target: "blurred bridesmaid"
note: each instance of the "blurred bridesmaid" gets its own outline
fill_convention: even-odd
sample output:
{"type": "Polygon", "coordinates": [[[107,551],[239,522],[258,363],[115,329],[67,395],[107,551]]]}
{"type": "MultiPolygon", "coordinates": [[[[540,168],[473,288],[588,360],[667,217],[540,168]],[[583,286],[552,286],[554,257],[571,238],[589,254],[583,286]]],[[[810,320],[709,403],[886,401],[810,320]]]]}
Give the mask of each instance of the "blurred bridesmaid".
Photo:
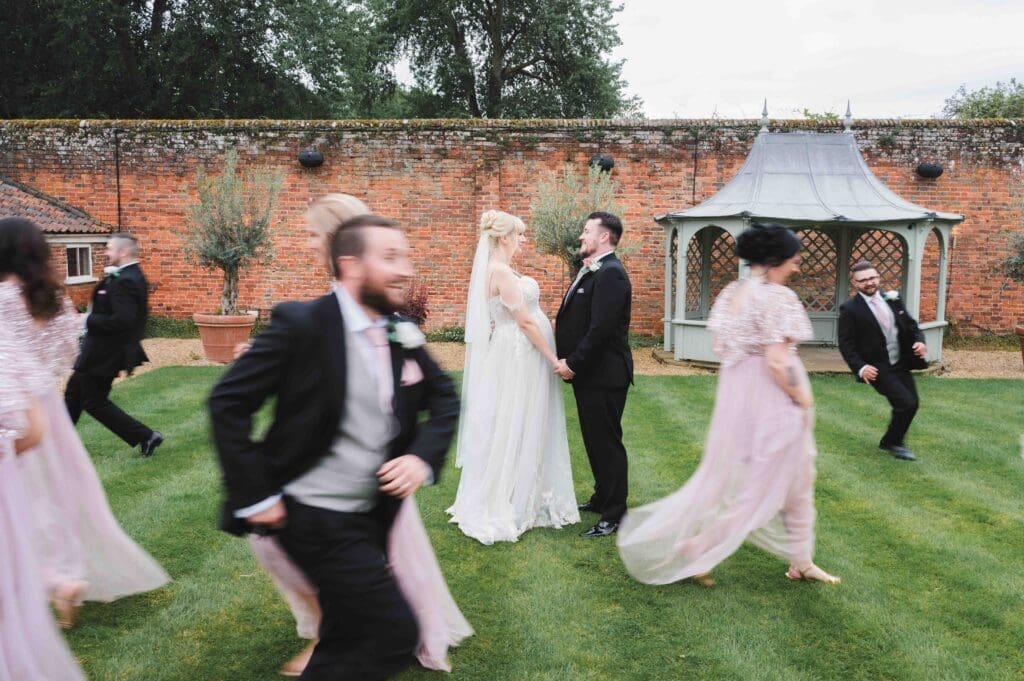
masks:
{"type": "Polygon", "coordinates": [[[47,427],[42,410],[26,389],[23,380],[30,372],[31,361],[4,325],[0,325],[0,679],[9,680],[31,679],[57,679],[75,681],[85,678],[60,633],[49,607],[47,591],[40,578],[32,542],[32,517],[27,493],[23,488],[16,455],[39,445],[47,427]]]}
{"type": "Polygon", "coordinates": [[[112,514],[96,472],[71,421],[57,386],[76,358],[82,326],[56,277],[49,246],[35,224],[20,218],[0,219],[0,318],[22,351],[32,358],[31,368],[18,378],[21,385],[38,403],[49,426],[37,445],[19,460],[23,484],[26,488],[34,522],[33,538],[44,584],[51,593],[61,627],[72,627],[76,609],[85,600],[109,601],[158,588],[170,580],[161,567],[125,534],[112,514]]]}
{"type": "MultiPolygon", "coordinates": [[[[420,640],[416,655],[421,665],[430,669],[452,671],[447,652],[449,647],[458,645],[463,639],[473,634],[473,630],[463,616],[448,589],[414,499],[411,495],[402,503],[391,529],[388,543],[389,559],[397,581],[419,622],[420,640]]],[[[267,572],[289,605],[296,621],[298,637],[312,640],[298,655],[281,668],[280,673],[286,676],[300,676],[316,647],[321,614],[315,589],[280,547],[275,537],[250,534],[249,539],[254,555],[267,572]]],[[[372,212],[361,200],[347,194],[328,194],[309,205],[306,215],[309,248],[315,255],[318,266],[330,270],[329,243],[338,227],[349,218],[372,212]]],[[[239,354],[246,349],[246,345],[236,349],[239,354]]]]}
{"type": "Polygon", "coordinates": [[[840,582],[813,563],[815,511],[813,499],[816,451],[813,435],[813,400],[808,379],[795,350],[798,343],[812,339],[810,320],[796,294],[784,284],[800,268],[800,239],[781,225],[754,225],[739,236],[735,253],[750,264],[749,276],[729,284],[716,300],[707,325],[713,336],[713,348],[721,363],[717,396],[703,458],[696,472],[682,488],[662,500],[628,511],[620,528],[617,547],[629,573],[640,582],[660,585],[691,577],[707,587],[713,584],[709,572],[747,541],[789,561],[787,579],[840,582]]]}

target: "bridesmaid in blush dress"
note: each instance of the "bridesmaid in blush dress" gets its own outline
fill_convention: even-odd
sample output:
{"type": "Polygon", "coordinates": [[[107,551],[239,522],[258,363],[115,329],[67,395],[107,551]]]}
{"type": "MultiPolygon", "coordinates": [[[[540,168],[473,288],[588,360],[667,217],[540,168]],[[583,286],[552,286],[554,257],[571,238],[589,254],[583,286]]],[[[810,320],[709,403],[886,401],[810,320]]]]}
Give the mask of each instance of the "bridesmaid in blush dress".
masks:
{"type": "Polygon", "coordinates": [[[31,539],[33,525],[29,501],[21,481],[16,453],[35,447],[42,438],[46,425],[41,409],[24,387],[23,380],[29,373],[30,362],[4,325],[0,325],[0,680],[54,679],[77,681],[85,679],[61,635],[49,607],[47,591],[41,580],[31,539]]]}
{"type": "MultiPolygon", "coordinates": [[[[388,541],[389,559],[397,581],[415,614],[420,628],[420,639],[416,654],[421,665],[429,669],[451,671],[447,650],[474,633],[450,594],[414,499],[412,495],[403,501],[391,529],[388,541]]],[[[307,664],[316,645],[321,616],[316,590],[301,571],[287,555],[274,537],[249,534],[249,543],[256,559],[267,572],[292,611],[299,637],[311,641],[300,653],[281,668],[280,673],[286,676],[299,676],[307,664]]],[[[306,212],[308,245],[320,266],[329,266],[328,243],[342,223],[356,216],[372,212],[361,200],[347,194],[329,194],[313,202],[306,212]]],[[[236,350],[240,353],[247,349],[247,343],[236,350]]]]}
{"type": "Polygon", "coordinates": [[[165,571],[124,532],[112,514],[96,471],[71,421],[58,388],[59,380],[68,372],[77,355],[82,325],[53,273],[50,250],[41,232],[32,222],[18,218],[0,219],[0,317],[21,348],[33,359],[32,368],[19,380],[41,407],[49,427],[37,446],[19,460],[21,475],[33,511],[35,548],[43,579],[55,602],[61,627],[72,627],[76,610],[83,600],[108,601],[155,589],[170,581],[165,571]]]}
{"type": "Polygon", "coordinates": [[[664,584],[692,577],[705,586],[713,585],[709,571],[738,549],[745,540],[789,561],[786,577],[835,583],[840,580],[813,564],[815,510],[813,497],[816,453],[813,435],[813,403],[809,382],[796,352],[796,344],[813,337],[810,322],[796,294],[783,284],[799,269],[801,241],[784,226],[755,224],[737,239],[737,255],[750,263],[750,277],[729,284],[715,301],[708,324],[721,365],[717,396],[703,457],[697,470],[681,489],[660,501],[628,511],[619,530],[618,549],[628,572],[639,581],[650,584],[664,584]]]}

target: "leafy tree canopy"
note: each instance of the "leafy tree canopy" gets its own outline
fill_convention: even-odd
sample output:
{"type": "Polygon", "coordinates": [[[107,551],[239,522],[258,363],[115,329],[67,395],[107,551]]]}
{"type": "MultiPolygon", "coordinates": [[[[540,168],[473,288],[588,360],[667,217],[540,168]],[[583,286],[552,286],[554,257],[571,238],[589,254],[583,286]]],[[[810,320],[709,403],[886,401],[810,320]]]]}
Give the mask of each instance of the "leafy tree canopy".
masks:
{"type": "Polygon", "coordinates": [[[607,56],[618,43],[611,0],[147,0],[34,0],[30,2],[2,0],[4,21],[0,23],[0,72],[5,74],[0,101],[0,118],[35,117],[129,117],[180,118],[275,117],[279,118],[429,116],[609,116],[635,112],[639,101],[625,96],[620,64],[607,56]],[[398,84],[394,75],[398,62],[409,60],[417,83],[408,89],[398,84]]]}
{"type": "Polygon", "coordinates": [[[945,100],[943,114],[949,118],[967,119],[988,118],[1024,118],[1024,83],[1019,83],[1014,77],[1006,83],[998,82],[992,87],[987,86],[971,92],[967,91],[965,86],[961,85],[954,95],[945,100]]]}

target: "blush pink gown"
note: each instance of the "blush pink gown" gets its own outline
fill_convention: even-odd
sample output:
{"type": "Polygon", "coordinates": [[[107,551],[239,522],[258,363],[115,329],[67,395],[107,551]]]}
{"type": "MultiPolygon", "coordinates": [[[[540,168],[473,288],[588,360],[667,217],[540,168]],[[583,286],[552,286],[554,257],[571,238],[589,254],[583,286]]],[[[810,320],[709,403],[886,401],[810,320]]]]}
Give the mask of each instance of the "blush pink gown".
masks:
{"type": "MultiPolygon", "coordinates": [[[[451,671],[447,650],[474,633],[449,591],[414,499],[410,497],[401,504],[388,538],[389,557],[395,577],[419,624],[420,638],[416,656],[422,666],[429,669],[451,671]]],[[[318,638],[320,614],[316,591],[274,538],[249,535],[253,552],[289,605],[296,621],[298,636],[308,639],[318,638]]]]}
{"type": "Polygon", "coordinates": [[[795,353],[795,344],[812,338],[811,324],[796,294],[786,286],[742,280],[729,284],[716,300],[707,325],[713,335],[713,348],[721,363],[716,400],[703,457],[695,473],[678,491],[654,503],[627,511],[619,530],[618,549],[628,572],[639,581],[651,584],[664,584],[709,572],[747,541],[796,564],[810,563],[813,554],[815,513],[813,496],[816,452],[813,434],[813,414],[798,407],[772,377],[764,353],[765,346],[789,341],[800,382],[808,379],[795,353]]]}
{"type": "Polygon", "coordinates": [[[14,341],[5,325],[0,325],[0,680],[54,679],[77,681],[85,678],[60,633],[50,608],[47,590],[41,579],[32,540],[33,524],[29,499],[22,482],[13,442],[24,434],[27,423],[25,416],[31,397],[24,387],[23,378],[31,372],[22,349],[14,341]]]}
{"type": "Polygon", "coordinates": [[[43,581],[49,590],[70,582],[87,582],[82,600],[111,601],[121,597],[156,589],[169,581],[169,577],[153,558],[126,535],[111,512],[100,480],[69,416],[58,388],[59,380],[71,367],[78,353],[78,338],[82,329],[78,316],[65,300],[65,311],[41,325],[30,316],[18,284],[0,281],[0,315],[18,345],[32,357],[34,370],[20,380],[42,407],[49,427],[40,444],[19,456],[22,482],[27,491],[34,521],[33,539],[43,581]]]}

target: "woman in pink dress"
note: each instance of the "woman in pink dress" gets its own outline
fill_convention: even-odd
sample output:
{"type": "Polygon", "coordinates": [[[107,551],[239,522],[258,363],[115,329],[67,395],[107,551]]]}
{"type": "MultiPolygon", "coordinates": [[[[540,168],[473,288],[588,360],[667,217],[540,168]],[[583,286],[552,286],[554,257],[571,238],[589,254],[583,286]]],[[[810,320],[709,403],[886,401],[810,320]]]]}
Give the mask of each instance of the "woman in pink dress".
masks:
{"type": "MultiPolygon", "coordinates": [[[[416,654],[421,665],[430,669],[451,671],[447,650],[473,634],[473,630],[460,611],[448,589],[414,499],[411,495],[401,505],[390,532],[388,543],[389,559],[397,581],[418,620],[420,639],[416,654]]],[[[275,538],[249,534],[249,541],[254,554],[289,605],[296,622],[298,637],[312,640],[299,654],[281,668],[280,673],[287,676],[300,676],[316,645],[321,615],[315,589],[282,549],[275,538]]],[[[358,215],[371,213],[370,209],[359,199],[346,194],[329,194],[312,203],[306,213],[309,247],[325,267],[329,266],[328,243],[342,222],[358,215]]]]}
{"type": "Polygon", "coordinates": [[[789,561],[786,577],[835,583],[840,580],[813,564],[815,508],[813,498],[816,450],[813,435],[813,400],[808,379],[796,352],[796,345],[813,337],[810,322],[796,294],[784,285],[790,275],[799,270],[801,241],[789,230],[779,225],[754,225],[739,236],[735,253],[750,264],[750,276],[729,284],[715,301],[707,326],[713,335],[713,350],[722,362],[716,401],[703,458],[696,472],[680,490],[662,500],[628,511],[619,529],[618,548],[628,572],[641,583],[664,584],[692,577],[706,586],[714,584],[708,573],[746,540],[789,561]]]}
{"type": "Polygon", "coordinates": [[[57,385],[76,358],[82,326],[54,274],[49,246],[35,224],[19,218],[0,219],[0,318],[19,346],[32,357],[32,368],[19,378],[22,385],[38,403],[49,425],[39,444],[19,460],[22,482],[28,492],[34,523],[33,539],[43,581],[54,601],[61,627],[71,627],[77,607],[85,600],[109,601],[158,588],[170,580],[162,568],[124,533],[111,512],[95,469],[68,415],[57,385]]]}
{"type": "Polygon", "coordinates": [[[35,447],[41,440],[47,426],[41,409],[25,387],[24,379],[32,374],[29,358],[4,325],[0,325],[0,680],[40,679],[83,680],[84,676],[62,637],[49,607],[47,591],[40,578],[32,542],[32,520],[29,500],[23,488],[16,454],[35,447]]]}

